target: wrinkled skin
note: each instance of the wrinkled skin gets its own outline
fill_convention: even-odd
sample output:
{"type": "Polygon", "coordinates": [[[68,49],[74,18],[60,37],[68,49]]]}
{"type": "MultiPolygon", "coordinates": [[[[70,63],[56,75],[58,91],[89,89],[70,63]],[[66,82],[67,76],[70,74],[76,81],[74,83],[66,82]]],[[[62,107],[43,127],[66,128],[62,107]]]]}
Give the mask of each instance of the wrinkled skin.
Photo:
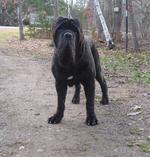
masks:
{"type": "Polygon", "coordinates": [[[55,50],[53,58],[52,69],[53,74],[55,78],[55,83],[57,94],[58,100],[57,111],[53,116],[48,119],[48,123],[53,124],[59,123],[62,119],[64,114],[66,94],[67,92],[67,86],[71,86],[75,85],[75,93],[72,100],[72,103],[76,104],[80,103],[80,84],[82,84],[84,88],[86,97],[86,111],[87,115],[86,120],[86,124],[91,126],[99,124],[98,123],[94,109],[95,85],[95,78],[99,83],[101,87],[102,91],[102,98],[101,102],[104,106],[109,103],[108,96],[107,85],[105,80],[102,74],[101,69],[98,53],[94,44],[92,40],[84,38],[80,24],[77,19],[72,19],[60,17],[53,26],[53,37],[55,45],[55,50]]]}

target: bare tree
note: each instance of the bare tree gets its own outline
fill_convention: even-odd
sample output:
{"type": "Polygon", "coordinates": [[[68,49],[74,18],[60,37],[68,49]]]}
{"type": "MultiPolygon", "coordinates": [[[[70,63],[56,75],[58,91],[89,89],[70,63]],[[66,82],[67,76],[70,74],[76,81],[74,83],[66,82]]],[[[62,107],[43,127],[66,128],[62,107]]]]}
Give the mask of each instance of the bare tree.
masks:
{"type": "Polygon", "coordinates": [[[133,9],[132,0],[129,0],[130,10],[130,17],[132,29],[132,33],[134,46],[134,51],[138,52],[139,51],[140,51],[139,45],[137,37],[137,30],[136,23],[134,17],[133,9]]]}
{"type": "Polygon", "coordinates": [[[20,40],[24,40],[25,39],[24,36],[23,21],[22,20],[22,5],[23,1],[21,0],[19,0],[18,3],[18,16],[19,30],[19,38],[20,40]]]}
{"type": "Polygon", "coordinates": [[[135,16],[135,18],[138,24],[141,35],[142,38],[144,39],[149,38],[150,34],[150,1],[148,0],[135,0],[133,4],[134,8],[135,16]]]}
{"type": "Polygon", "coordinates": [[[54,18],[55,20],[58,16],[59,15],[58,10],[58,0],[53,0],[53,8],[54,18]]]}
{"type": "Polygon", "coordinates": [[[116,41],[120,41],[121,37],[121,30],[122,16],[122,0],[115,0],[114,3],[114,38],[116,41]]]}
{"type": "MultiPolygon", "coordinates": [[[[105,0],[104,3],[104,8],[103,12],[106,22],[107,25],[110,32],[112,32],[113,28],[113,5],[112,0],[105,0]]],[[[98,1],[102,2],[100,0],[98,1]]]]}

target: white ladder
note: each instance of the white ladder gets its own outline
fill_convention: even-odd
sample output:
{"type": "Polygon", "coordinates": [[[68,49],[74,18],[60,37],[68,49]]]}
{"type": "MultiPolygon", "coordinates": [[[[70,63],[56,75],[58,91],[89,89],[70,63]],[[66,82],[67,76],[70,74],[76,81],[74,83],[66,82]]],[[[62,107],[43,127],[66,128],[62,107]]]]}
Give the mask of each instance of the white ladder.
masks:
{"type": "Polygon", "coordinates": [[[109,48],[110,49],[114,48],[114,46],[115,46],[113,42],[110,34],[108,28],[106,24],[105,19],[101,10],[99,0],[95,0],[95,7],[99,18],[101,22],[102,26],[106,41],[107,45],[109,48]]]}

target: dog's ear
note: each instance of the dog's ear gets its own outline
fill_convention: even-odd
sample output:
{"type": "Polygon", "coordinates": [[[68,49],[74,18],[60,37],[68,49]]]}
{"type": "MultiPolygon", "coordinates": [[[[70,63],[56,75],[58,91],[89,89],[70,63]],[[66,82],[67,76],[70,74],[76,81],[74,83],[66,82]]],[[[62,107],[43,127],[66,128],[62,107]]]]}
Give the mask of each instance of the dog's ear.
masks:
{"type": "Polygon", "coordinates": [[[63,21],[66,19],[63,17],[59,17],[53,22],[52,27],[52,33],[55,46],[56,44],[56,38],[55,40],[56,31],[59,26],[62,22],[63,21]]]}
{"type": "Polygon", "coordinates": [[[64,20],[64,17],[59,17],[53,22],[52,27],[52,31],[55,32],[56,26],[60,23],[62,23],[60,22],[64,20]]]}
{"type": "Polygon", "coordinates": [[[64,17],[59,17],[53,22],[52,27],[53,36],[55,34],[56,28],[61,22],[62,21],[64,20],[64,17]]]}
{"type": "Polygon", "coordinates": [[[81,46],[84,41],[84,38],[82,26],[78,19],[76,18],[73,19],[74,23],[78,29],[79,33],[79,48],[81,46]]]}

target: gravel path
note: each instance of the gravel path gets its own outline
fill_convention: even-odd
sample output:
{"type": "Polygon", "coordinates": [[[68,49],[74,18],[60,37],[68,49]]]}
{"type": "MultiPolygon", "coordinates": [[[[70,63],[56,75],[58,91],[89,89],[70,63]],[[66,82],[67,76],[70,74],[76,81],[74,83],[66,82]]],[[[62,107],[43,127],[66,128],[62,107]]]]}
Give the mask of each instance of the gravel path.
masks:
{"type": "Polygon", "coordinates": [[[22,56],[8,55],[0,51],[0,157],[150,157],[150,154],[143,152],[138,145],[149,142],[147,139],[150,134],[150,86],[146,85],[130,84],[126,81],[122,82],[122,78],[108,78],[107,77],[111,102],[109,106],[103,106],[99,104],[100,94],[100,90],[97,85],[95,102],[97,117],[99,120],[99,125],[92,127],[84,125],[85,117],[85,100],[83,88],[81,94],[81,105],[75,105],[71,104],[71,99],[73,95],[73,89],[69,88],[66,103],[65,116],[61,124],[55,125],[51,125],[47,124],[47,118],[55,112],[57,99],[54,84],[54,79],[51,73],[51,57],[44,59],[36,58],[33,56],[22,56]],[[141,105],[140,114],[133,116],[126,115],[133,111],[133,107],[137,105],[141,105]],[[139,134],[130,131],[135,128],[139,128],[139,134]]]}

